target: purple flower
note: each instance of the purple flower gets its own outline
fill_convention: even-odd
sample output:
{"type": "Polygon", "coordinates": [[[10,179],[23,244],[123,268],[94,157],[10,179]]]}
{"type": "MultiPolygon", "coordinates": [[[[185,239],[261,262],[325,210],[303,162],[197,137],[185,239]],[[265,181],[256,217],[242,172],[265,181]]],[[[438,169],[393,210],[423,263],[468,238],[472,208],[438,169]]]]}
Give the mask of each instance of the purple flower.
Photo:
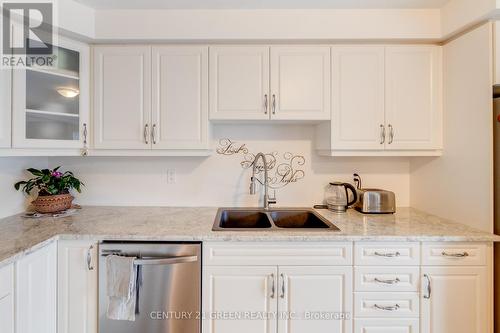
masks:
{"type": "Polygon", "coordinates": [[[62,177],[62,173],[58,171],[53,171],[51,174],[51,176],[56,178],[60,178],[62,177]]]}

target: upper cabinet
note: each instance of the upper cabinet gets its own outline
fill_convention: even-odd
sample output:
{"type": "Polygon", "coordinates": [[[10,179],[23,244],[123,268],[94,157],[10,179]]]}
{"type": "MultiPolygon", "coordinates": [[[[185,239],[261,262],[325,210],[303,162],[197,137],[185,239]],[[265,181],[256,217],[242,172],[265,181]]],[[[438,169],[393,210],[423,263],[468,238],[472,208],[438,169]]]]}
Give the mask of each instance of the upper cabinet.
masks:
{"type": "Polygon", "coordinates": [[[375,150],[383,149],[383,140],[380,135],[385,122],[384,95],[384,46],[341,46],[332,48],[332,125],[331,134],[332,146],[336,149],[352,149],[375,150]]]}
{"type": "Polygon", "coordinates": [[[97,149],[150,149],[151,87],[151,48],[147,46],[96,46],[94,50],[94,136],[93,146],[97,149]]]}
{"type": "Polygon", "coordinates": [[[0,69],[0,148],[11,148],[11,71],[6,69],[0,69]]]}
{"type": "Polygon", "coordinates": [[[292,46],[274,47],[252,46],[226,46],[222,47],[210,47],[210,120],[254,120],[265,119],[288,120],[330,120],[330,48],[326,46],[292,46]]]}
{"type": "Polygon", "coordinates": [[[60,37],[58,45],[54,45],[55,66],[43,67],[31,64],[24,69],[13,69],[12,96],[13,123],[12,128],[13,148],[84,148],[87,142],[89,111],[89,80],[88,76],[89,68],[89,53],[87,45],[60,37]]]}
{"type": "Polygon", "coordinates": [[[226,46],[222,47],[210,47],[210,120],[244,120],[269,119],[269,47],[253,46],[226,46]]]}
{"type": "Polygon", "coordinates": [[[428,46],[392,46],[386,48],[386,85],[385,89],[386,103],[386,132],[387,136],[386,149],[395,150],[414,150],[441,149],[442,104],[441,51],[440,47],[428,46]]]}
{"type": "Polygon", "coordinates": [[[332,122],[318,125],[317,136],[317,148],[321,154],[343,156],[380,155],[440,155],[442,147],[442,58],[440,46],[417,45],[406,46],[336,46],[332,48],[332,122]]]}
{"type": "Polygon", "coordinates": [[[94,146],[96,155],[100,150],[108,150],[103,153],[124,150],[153,150],[178,151],[201,150],[208,150],[208,47],[200,46],[96,46],[94,51],[94,146]]]}
{"type": "Polygon", "coordinates": [[[271,100],[271,118],[282,120],[329,120],[331,111],[330,100],[331,73],[330,66],[330,46],[295,46],[291,47],[285,46],[283,47],[271,47],[271,88],[270,92],[271,100]]]}
{"type": "Polygon", "coordinates": [[[182,46],[162,46],[153,48],[153,53],[152,75],[153,79],[152,104],[152,139],[153,149],[209,149],[208,128],[208,47],[182,46]]]}

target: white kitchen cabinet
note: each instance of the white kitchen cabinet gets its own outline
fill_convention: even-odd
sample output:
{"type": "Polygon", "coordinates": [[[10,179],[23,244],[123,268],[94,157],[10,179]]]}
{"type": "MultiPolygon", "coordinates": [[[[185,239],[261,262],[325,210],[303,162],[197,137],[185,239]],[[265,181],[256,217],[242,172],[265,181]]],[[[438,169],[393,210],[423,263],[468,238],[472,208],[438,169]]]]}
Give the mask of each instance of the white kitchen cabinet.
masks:
{"type": "Polygon", "coordinates": [[[56,325],[57,315],[57,243],[54,242],[27,255],[16,262],[16,297],[15,301],[16,315],[16,333],[56,333],[57,329],[56,325]]]}
{"type": "Polygon", "coordinates": [[[94,124],[93,147],[99,149],[151,149],[151,130],[150,126],[151,108],[151,46],[96,46],[94,50],[94,124]]]}
{"type": "Polygon", "coordinates": [[[352,329],[351,313],[352,305],[352,267],[332,266],[279,266],[278,308],[280,313],[293,313],[297,318],[279,318],[278,327],[278,333],[300,333],[304,332],[327,333],[349,333],[352,329]]]}
{"type": "Polygon", "coordinates": [[[326,46],[272,46],[271,50],[270,75],[271,80],[270,89],[270,100],[271,118],[278,120],[329,120],[331,116],[331,94],[330,47],[326,46]]]}
{"type": "Polygon", "coordinates": [[[0,69],[0,148],[11,148],[11,82],[11,71],[7,69],[0,69]]]}
{"type": "Polygon", "coordinates": [[[441,48],[437,46],[388,46],[386,50],[386,85],[385,89],[386,99],[386,149],[393,150],[413,150],[442,149],[442,87],[441,48]]]}
{"type": "Polygon", "coordinates": [[[333,147],[340,150],[345,149],[349,150],[353,149],[384,150],[383,128],[385,121],[384,98],[384,46],[340,46],[332,48],[332,121],[331,138],[333,147]]]}
{"type": "Polygon", "coordinates": [[[24,69],[13,69],[12,86],[12,148],[55,148],[84,149],[88,140],[89,122],[89,99],[89,47],[85,44],[59,37],[53,51],[56,56],[54,66],[37,66],[33,64],[28,66],[24,69]]]}
{"type": "Polygon", "coordinates": [[[98,273],[97,268],[97,243],[92,241],[64,241],[62,240],[58,242],[58,299],[57,310],[58,316],[57,321],[58,333],[97,333],[97,319],[98,315],[97,300],[98,273]]]}
{"type": "Polygon", "coordinates": [[[14,333],[15,322],[14,311],[14,265],[12,264],[7,265],[7,266],[0,268],[0,332],[5,333],[14,333]]]}
{"type": "Polygon", "coordinates": [[[490,298],[491,292],[490,283],[487,274],[487,267],[462,267],[422,267],[421,298],[421,333],[478,333],[491,332],[491,305],[490,298]]]}
{"type": "Polygon", "coordinates": [[[152,54],[153,59],[152,66],[153,87],[152,96],[152,137],[153,149],[209,149],[208,126],[208,47],[202,46],[159,46],[153,47],[152,54]]]}
{"type": "Polygon", "coordinates": [[[269,119],[269,47],[263,46],[218,46],[210,48],[210,81],[209,85],[210,97],[210,120],[246,120],[269,119]]]}
{"type": "Polygon", "coordinates": [[[203,289],[203,306],[204,312],[203,333],[277,333],[277,323],[276,319],[277,309],[277,266],[209,266],[204,268],[203,289]],[[245,317],[247,314],[267,316],[260,319],[245,317]]]}
{"type": "Polygon", "coordinates": [[[316,147],[320,155],[337,156],[436,156],[442,154],[442,58],[441,47],[432,45],[408,45],[404,46],[332,46],[332,120],[318,125],[316,133],[316,147]]]}

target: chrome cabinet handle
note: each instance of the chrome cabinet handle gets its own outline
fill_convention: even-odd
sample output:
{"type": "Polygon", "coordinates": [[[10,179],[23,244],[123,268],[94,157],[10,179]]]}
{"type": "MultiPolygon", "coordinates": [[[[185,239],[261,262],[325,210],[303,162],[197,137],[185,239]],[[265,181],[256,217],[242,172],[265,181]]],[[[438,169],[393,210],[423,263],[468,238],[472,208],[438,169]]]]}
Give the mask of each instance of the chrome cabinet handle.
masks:
{"type": "Polygon", "coordinates": [[[373,308],[380,310],[387,311],[396,311],[400,308],[399,304],[395,304],[394,306],[381,306],[377,304],[375,304],[374,303],[373,308]]]}
{"type": "Polygon", "coordinates": [[[374,281],[378,283],[385,284],[390,284],[390,285],[399,283],[400,281],[400,279],[398,278],[390,280],[386,280],[375,278],[374,277],[374,281]]]}
{"type": "Polygon", "coordinates": [[[275,275],[273,274],[271,274],[270,277],[272,281],[271,288],[271,293],[270,298],[273,298],[274,300],[275,294],[275,275]]]}
{"type": "Polygon", "coordinates": [[[380,124],[380,143],[381,145],[385,143],[386,132],[385,127],[383,124],[380,124]]]}
{"type": "Polygon", "coordinates": [[[281,293],[280,298],[284,299],[285,295],[285,279],[284,274],[280,274],[281,280],[282,281],[281,288],[281,293]]]}
{"type": "Polygon", "coordinates": [[[422,297],[425,299],[430,299],[431,295],[431,281],[430,277],[426,274],[423,275],[427,282],[427,291],[426,289],[427,294],[422,297]]]}
{"type": "Polygon", "coordinates": [[[272,96],[272,114],[276,114],[276,96],[274,93],[272,96]]]}
{"type": "Polygon", "coordinates": [[[156,124],[153,124],[151,134],[153,144],[156,144],[156,124]]]}
{"type": "Polygon", "coordinates": [[[87,253],[87,258],[86,256],[87,263],[87,267],[89,271],[95,270],[92,264],[92,256],[91,252],[93,249],[93,245],[92,245],[88,248],[87,253]]]}
{"type": "Polygon", "coordinates": [[[268,96],[266,93],[264,96],[264,102],[265,112],[264,112],[267,116],[268,112],[268,96]]]}
{"type": "Polygon", "coordinates": [[[392,125],[390,124],[388,125],[389,129],[389,139],[388,144],[392,144],[394,139],[394,129],[392,125]]]}
{"type": "Polygon", "coordinates": [[[469,255],[469,253],[465,251],[462,253],[448,253],[444,251],[440,254],[443,256],[459,258],[468,257],[469,255]]]}
{"type": "Polygon", "coordinates": [[[88,135],[87,124],[85,123],[83,123],[83,145],[82,156],[87,156],[88,154],[88,149],[87,145],[88,143],[87,139],[88,135]]]}
{"type": "Polygon", "coordinates": [[[144,131],[144,138],[145,144],[149,144],[149,125],[147,124],[145,124],[144,131]]]}
{"type": "Polygon", "coordinates": [[[401,255],[400,252],[388,253],[382,253],[375,251],[374,254],[375,256],[384,257],[399,257],[401,255]]]}

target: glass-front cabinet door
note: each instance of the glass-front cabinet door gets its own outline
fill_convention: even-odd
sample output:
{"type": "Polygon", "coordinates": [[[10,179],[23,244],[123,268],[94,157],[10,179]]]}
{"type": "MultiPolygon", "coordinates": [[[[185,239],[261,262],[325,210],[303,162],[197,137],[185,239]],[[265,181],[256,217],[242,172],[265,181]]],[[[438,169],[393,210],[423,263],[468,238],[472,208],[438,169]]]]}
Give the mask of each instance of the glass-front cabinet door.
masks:
{"type": "Polygon", "coordinates": [[[53,48],[54,59],[53,66],[39,66],[35,63],[28,64],[25,69],[13,69],[13,148],[54,148],[69,149],[73,148],[86,149],[88,144],[89,104],[89,49],[87,45],[59,37],[58,45],[53,48]]]}

